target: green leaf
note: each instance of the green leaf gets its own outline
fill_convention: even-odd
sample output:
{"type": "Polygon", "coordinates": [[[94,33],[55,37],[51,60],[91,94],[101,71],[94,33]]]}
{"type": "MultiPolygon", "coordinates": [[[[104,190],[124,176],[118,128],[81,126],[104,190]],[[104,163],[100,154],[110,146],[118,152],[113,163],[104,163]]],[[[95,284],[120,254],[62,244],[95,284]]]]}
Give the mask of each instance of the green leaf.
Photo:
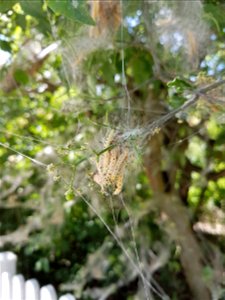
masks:
{"type": "Polygon", "coordinates": [[[217,140],[220,134],[223,133],[222,128],[223,127],[219,125],[217,121],[217,119],[211,118],[206,124],[206,126],[207,132],[210,138],[210,139],[217,140]]]}
{"type": "Polygon", "coordinates": [[[26,28],[26,20],[25,15],[17,14],[15,18],[15,20],[16,24],[22,28],[24,31],[26,28]]]}
{"type": "Polygon", "coordinates": [[[131,75],[134,77],[136,83],[139,84],[143,83],[144,82],[149,79],[152,75],[152,69],[151,58],[149,54],[144,51],[139,51],[136,56],[132,56],[132,57],[129,64],[130,70],[131,75]]]}
{"type": "Polygon", "coordinates": [[[212,27],[214,27],[217,29],[219,33],[222,33],[222,29],[225,25],[225,20],[224,16],[225,12],[225,5],[224,3],[220,3],[219,5],[215,3],[210,3],[210,1],[209,1],[205,3],[204,8],[204,9],[206,13],[204,17],[205,17],[212,27]]]}
{"type": "Polygon", "coordinates": [[[20,4],[22,8],[25,13],[26,14],[30,15],[36,18],[38,18],[43,17],[42,2],[39,0],[35,1],[29,1],[25,0],[27,1],[21,1],[20,4]]]}
{"type": "Polygon", "coordinates": [[[11,47],[10,43],[4,40],[0,40],[0,49],[4,51],[11,52],[11,47]]]}
{"type": "Polygon", "coordinates": [[[0,12],[3,13],[7,11],[12,8],[12,6],[18,2],[19,1],[11,0],[1,0],[0,5],[0,12]]]}
{"type": "Polygon", "coordinates": [[[49,260],[45,257],[41,257],[35,264],[35,270],[40,272],[41,271],[46,272],[44,273],[48,273],[50,270],[49,260]]]}
{"type": "Polygon", "coordinates": [[[187,99],[181,96],[176,95],[172,95],[169,99],[169,104],[173,109],[177,109],[178,108],[184,104],[186,100],[187,99]]]}
{"type": "Polygon", "coordinates": [[[209,266],[205,266],[202,271],[203,275],[202,273],[204,279],[206,282],[210,282],[213,278],[214,274],[214,270],[209,266]]]}
{"type": "Polygon", "coordinates": [[[20,69],[16,69],[18,70],[15,70],[14,75],[14,79],[15,79],[17,83],[22,84],[27,84],[29,82],[29,78],[26,72],[20,69]]]}
{"type": "Polygon", "coordinates": [[[41,0],[31,1],[25,0],[27,1],[21,1],[20,4],[25,14],[29,15],[35,18],[38,22],[38,26],[41,32],[45,34],[47,33],[51,33],[51,27],[48,21],[47,15],[43,10],[43,5],[41,0]]]}
{"type": "Polygon", "coordinates": [[[167,83],[167,85],[169,88],[168,93],[169,91],[169,103],[171,106],[171,107],[175,109],[183,105],[186,100],[182,93],[188,89],[189,90],[193,89],[192,85],[188,82],[178,77],[175,78],[175,79],[167,83]]]}
{"type": "Polygon", "coordinates": [[[47,4],[55,13],[65,16],[65,17],[84,24],[91,25],[95,25],[95,23],[89,14],[88,10],[86,9],[82,3],[83,1],[79,0],[73,1],[68,0],[66,1],[53,0],[55,1],[50,0],[47,4]]]}
{"type": "Polygon", "coordinates": [[[179,92],[183,92],[184,90],[192,88],[192,85],[186,81],[177,77],[175,79],[167,83],[167,85],[169,88],[172,87],[176,88],[176,91],[179,92]]]}
{"type": "Polygon", "coordinates": [[[66,194],[64,194],[67,201],[74,200],[75,196],[74,191],[72,188],[70,188],[64,193],[66,194]]]}

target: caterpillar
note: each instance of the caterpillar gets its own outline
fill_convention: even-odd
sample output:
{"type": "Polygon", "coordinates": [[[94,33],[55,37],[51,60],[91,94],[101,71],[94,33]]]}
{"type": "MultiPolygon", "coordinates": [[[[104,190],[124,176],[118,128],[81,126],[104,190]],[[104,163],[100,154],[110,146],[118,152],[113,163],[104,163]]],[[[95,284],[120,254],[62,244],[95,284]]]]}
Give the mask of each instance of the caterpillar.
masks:
{"type": "Polygon", "coordinates": [[[98,161],[96,158],[95,163],[97,172],[94,176],[94,181],[101,187],[101,191],[105,194],[111,193],[114,195],[118,195],[122,191],[125,168],[127,164],[129,155],[129,151],[128,147],[121,144],[119,144],[118,136],[113,129],[111,130],[105,140],[104,145],[103,153],[99,156],[98,161]]]}

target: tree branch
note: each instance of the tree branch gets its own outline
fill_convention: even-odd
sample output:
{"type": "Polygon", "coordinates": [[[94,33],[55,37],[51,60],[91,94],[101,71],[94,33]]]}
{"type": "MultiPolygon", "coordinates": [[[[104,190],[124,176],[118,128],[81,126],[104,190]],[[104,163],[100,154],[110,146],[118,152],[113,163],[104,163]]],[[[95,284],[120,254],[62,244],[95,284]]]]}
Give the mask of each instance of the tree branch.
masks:
{"type": "Polygon", "coordinates": [[[2,81],[0,85],[0,88],[6,93],[8,93],[20,86],[20,84],[16,81],[14,77],[14,73],[17,68],[21,68],[24,72],[26,72],[28,76],[33,77],[38,71],[42,66],[45,61],[48,57],[51,52],[56,50],[59,44],[55,42],[43,49],[38,54],[33,57],[31,61],[27,61],[21,65],[21,61],[20,63],[15,62],[9,69],[6,75],[2,81]],[[24,64],[26,65],[26,68],[24,68],[24,64]]]}
{"type": "Polygon", "coordinates": [[[178,114],[184,111],[188,108],[192,106],[198,101],[199,97],[214,89],[215,89],[224,84],[225,84],[225,79],[223,79],[215,82],[199,89],[193,90],[195,91],[189,91],[194,95],[182,105],[179,108],[175,109],[161,117],[157,120],[151,123],[144,128],[142,129],[133,129],[123,134],[122,137],[123,141],[133,137],[140,136],[145,140],[150,136],[151,136],[158,132],[166,123],[172,119],[178,114]]]}
{"type": "Polygon", "coordinates": [[[15,245],[22,244],[26,242],[27,242],[30,233],[36,230],[39,230],[43,228],[43,223],[42,223],[40,218],[32,216],[28,221],[26,225],[21,226],[16,230],[8,234],[0,236],[0,247],[2,247],[6,244],[9,243],[15,245]]]}

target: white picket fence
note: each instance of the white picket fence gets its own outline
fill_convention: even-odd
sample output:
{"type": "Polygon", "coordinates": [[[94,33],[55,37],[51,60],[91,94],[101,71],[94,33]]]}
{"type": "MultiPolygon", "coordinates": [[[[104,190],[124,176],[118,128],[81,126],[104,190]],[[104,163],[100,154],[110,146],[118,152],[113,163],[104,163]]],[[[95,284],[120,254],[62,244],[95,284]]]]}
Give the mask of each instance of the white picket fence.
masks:
{"type": "Polygon", "coordinates": [[[17,257],[14,253],[10,252],[0,252],[0,300],[75,300],[74,296],[70,294],[63,295],[59,299],[53,286],[51,284],[41,287],[36,279],[25,280],[22,274],[16,274],[16,269],[17,257]]]}

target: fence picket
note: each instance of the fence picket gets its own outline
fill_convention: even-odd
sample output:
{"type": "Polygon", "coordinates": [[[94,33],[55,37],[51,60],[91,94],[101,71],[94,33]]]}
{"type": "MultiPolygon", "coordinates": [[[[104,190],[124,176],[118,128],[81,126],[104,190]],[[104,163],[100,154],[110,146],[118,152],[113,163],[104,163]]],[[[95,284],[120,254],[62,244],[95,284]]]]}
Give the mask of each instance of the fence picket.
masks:
{"type": "Polygon", "coordinates": [[[48,285],[43,287],[42,286],[40,293],[40,300],[57,300],[57,297],[56,292],[53,286],[52,285],[48,285]]]}
{"type": "Polygon", "coordinates": [[[4,271],[1,275],[1,282],[0,299],[3,300],[10,300],[11,298],[11,275],[9,273],[5,272],[4,271]]]}
{"type": "Polygon", "coordinates": [[[73,295],[69,294],[67,294],[62,296],[58,299],[61,300],[76,300],[73,295]]]}
{"type": "Polygon", "coordinates": [[[41,287],[36,279],[30,279],[25,282],[23,275],[19,274],[15,275],[16,273],[16,267],[17,257],[14,253],[10,252],[0,252],[0,300],[61,300],[76,300],[72,294],[66,294],[58,298],[54,287],[51,284],[41,287]]]}
{"type": "Polygon", "coordinates": [[[5,251],[7,252],[0,252],[0,274],[4,273],[2,272],[6,272],[10,274],[11,274],[11,276],[15,275],[16,271],[16,267],[17,257],[13,252],[5,251]]]}
{"type": "Polygon", "coordinates": [[[38,281],[35,279],[30,279],[25,282],[25,300],[39,300],[40,298],[40,287],[38,281]]]}
{"type": "Polygon", "coordinates": [[[24,300],[25,298],[25,281],[24,277],[20,274],[16,275],[14,275],[12,281],[12,300],[24,300]]]}

